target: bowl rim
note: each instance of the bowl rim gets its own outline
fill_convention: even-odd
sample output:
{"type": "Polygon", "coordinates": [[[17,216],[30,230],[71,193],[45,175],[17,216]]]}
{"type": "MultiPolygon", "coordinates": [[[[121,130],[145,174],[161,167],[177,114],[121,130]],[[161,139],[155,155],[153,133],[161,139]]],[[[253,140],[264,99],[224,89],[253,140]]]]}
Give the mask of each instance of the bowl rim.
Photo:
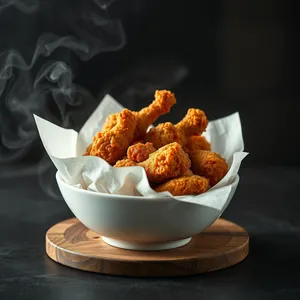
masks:
{"type": "MultiPolygon", "coordinates": [[[[67,188],[79,192],[77,193],[89,194],[95,196],[100,196],[110,198],[114,198],[114,199],[118,198],[136,200],[145,200],[155,201],[159,200],[161,201],[163,200],[168,201],[172,200],[177,201],[179,200],[174,199],[176,198],[160,196],[162,197],[153,197],[137,196],[131,195],[133,196],[127,195],[121,195],[111,194],[99,192],[91,191],[79,188],[71,185],[65,182],[62,178],[59,172],[60,171],[57,171],[55,176],[57,181],[58,182],[67,188]]],[[[231,183],[233,187],[239,183],[239,174],[237,174],[235,180],[231,183]]]]}

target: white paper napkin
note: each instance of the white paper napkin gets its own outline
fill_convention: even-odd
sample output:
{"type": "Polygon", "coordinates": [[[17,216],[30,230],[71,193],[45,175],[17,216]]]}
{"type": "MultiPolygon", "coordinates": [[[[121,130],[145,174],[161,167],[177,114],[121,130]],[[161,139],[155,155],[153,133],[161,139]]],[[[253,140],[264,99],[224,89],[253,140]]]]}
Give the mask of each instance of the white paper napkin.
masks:
{"type": "Polygon", "coordinates": [[[243,152],[244,146],[240,118],[238,112],[223,118],[209,122],[205,135],[212,145],[212,150],[223,156],[226,160],[230,168],[227,174],[221,181],[208,191],[200,195],[177,196],[175,197],[168,192],[164,192],[158,193],[151,188],[144,169],[138,166],[132,167],[115,168],[111,166],[104,160],[98,157],[90,156],[82,156],[86,148],[91,142],[94,136],[101,128],[107,116],[113,113],[120,112],[124,107],[109,95],[106,95],[92,114],[83,126],[79,133],[73,130],[61,128],[35,115],[34,116],[40,137],[45,149],[65,182],[71,185],[97,192],[121,195],[126,195],[150,197],[170,197],[179,201],[184,201],[207,206],[217,209],[221,211],[231,193],[233,187],[233,183],[238,173],[242,161],[249,153],[243,152]]]}

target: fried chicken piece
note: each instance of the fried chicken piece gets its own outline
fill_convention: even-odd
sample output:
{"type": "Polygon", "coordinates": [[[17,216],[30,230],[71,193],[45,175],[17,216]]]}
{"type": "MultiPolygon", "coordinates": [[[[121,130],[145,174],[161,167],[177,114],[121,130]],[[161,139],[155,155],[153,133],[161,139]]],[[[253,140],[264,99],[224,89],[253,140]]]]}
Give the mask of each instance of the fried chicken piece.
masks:
{"type": "Polygon", "coordinates": [[[205,177],[209,179],[210,185],[211,187],[218,183],[228,172],[228,166],[225,159],[215,152],[202,150],[197,150],[189,152],[189,156],[191,160],[192,164],[191,168],[194,174],[200,175],[205,177]]]}
{"type": "Polygon", "coordinates": [[[154,182],[163,182],[171,178],[177,177],[182,174],[186,171],[191,167],[191,162],[187,154],[183,150],[180,144],[175,142],[165,146],[150,154],[148,159],[138,164],[144,168],[148,177],[149,181],[154,182]]]}
{"type": "Polygon", "coordinates": [[[126,167],[137,166],[137,163],[128,158],[124,158],[122,159],[117,161],[115,165],[113,166],[116,167],[126,167]]]}
{"type": "Polygon", "coordinates": [[[149,126],[153,123],[162,115],[164,115],[168,113],[173,105],[176,104],[176,99],[174,95],[174,94],[167,90],[156,90],[155,95],[155,99],[149,106],[144,108],[137,113],[138,125],[138,132],[136,133],[136,137],[144,137],[149,126]]]}
{"type": "Polygon", "coordinates": [[[157,126],[150,129],[150,131],[146,134],[145,139],[146,142],[151,142],[154,146],[157,149],[166,145],[173,142],[178,142],[181,146],[184,142],[181,134],[175,125],[170,122],[164,122],[166,123],[161,123],[157,125],[157,126]]]}
{"type": "Polygon", "coordinates": [[[187,140],[191,135],[200,134],[205,131],[207,126],[208,122],[207,118],[205,114],[202,110],[198,109],[191,108],[187,112],[186,116],[178,123],[174,126],[171,122],[162,123],[153,128],[146,134],[145,141],[148,142],[152,142],[155,148],[159,148],[163,146],[173,142],[177,142],[183,146],[187,143],[187,140]]]}
{"type": "Polygon", "coordinates": [[[136,162],[140,162],[144,161],[148,159],[150,154],[156,151],[156,149],[154,148],[152,143],[148,143],[148,142],[144,144],[145,143],[140,143],[140,142],[130,146],[127,150],[127,157],[133,161],[136,162]]]}
{"type": "Polygon", "coordinates": [[[184,176],[191,176],[195,174],[190,170],[192,169],[189,169],[187,170],[178,176],[174,178],[178,178],[184,176]]]}
{"type": "Polygon", "coordinates": [[[128,147],[133,139],[134,131],[136,127],[136,119],[132,112],[126,109],[117,114],[117,124],[110,130],[105,131],[97,133],[94,137],[92,144],[87,148],[85,155],[97,156],[102,158],[112,165],[125,156],[128,147]]]}
{"type": "Polygon", "coordinates": [[[208,124],[208,120],[204,112],[205,111],[199,110],[201,109],[189,108],[186,115],[178,124],[177,122],[176,127],[182,135],[184,139],[187,139],[189,136],[197,134],[202,134],[205,130],[208,124]]]}
{"type": "Polygon", "coordinates": [[[105,131],[110,130],[117,124],[117,116],[118,114],[116,113],[114,114],[112,114],[108,115],[101,129],[101,131],[105,131]]]}
{"type": "Polygon", "coordinates": [[[190,176],[194,175],[192,171],[189,169],[185,171],[182,175],[183,176],[190,176]]]}
{"type": "Polygon", "coordinates": [[[211,151],[211,144],[207,141],[205,137],[201,135],[193,135],[188,138],[187,141],[186,145],[184,146],[184,150],[188,153],[192,151],[199,150],[204,150],[211,151]]]}
{"type": "Polygon", "coordinates": [[[155,191],[160,192],[166,191],[170,192],[173,196],[194,195],[198,195],[203,193],[205,192],[210,188],[209,181],[207,178],[196,175],[191,175],[193,176],[183,176],[178,178],[172,179],[162,184],[155,188],[155,191]]]}
{"type": "MultiPolygon", "coordinates": [[[[136,116],[137,124],[136,129],[134,135],[134,140],[138,140],[144,137],[149,126],[157,120],[160,116],[165,114],[169,112],[172,106],[176,103],[176,99],[173,93],[167,90],[155,90],[155,98],[153,102],[149,106],[144,108],[137,112],[133,111],[132,113],[136,116]]],[[[116,122],[116,116],[117,115],[113,114],[108,116],[101,130],[111,130],[115,126],[116,122]]]]}
{"type": "Polygon", "coordinates": [[[191,162],[187,154],[183,150],[181,146],[177,143],[172,143],[165,146],[150,154],[148,159],[140,163],[136,163],[129,159],[123,159],[117,162],[116,167],[123,167],[130,166],[134,165],[143,167],[145,170],[149,181],[153,183],[160,183],[172,178],[174,178],[183,174],[191,167],[191,162]]]}

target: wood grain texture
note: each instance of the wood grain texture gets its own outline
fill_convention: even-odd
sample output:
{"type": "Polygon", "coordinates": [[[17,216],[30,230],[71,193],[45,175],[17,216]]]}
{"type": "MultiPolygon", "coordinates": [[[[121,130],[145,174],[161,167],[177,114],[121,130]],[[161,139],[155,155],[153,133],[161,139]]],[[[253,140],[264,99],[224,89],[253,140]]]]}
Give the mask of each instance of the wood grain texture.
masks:
{"type": "Polygon", "coordinates": [[[189,275],[208,272],[225,268],[237,264],[247,257],[249,248],[249,237],[247,232],[241,227],[224,219],[219,219],[204,232],[192,238],[191,242],[185,246],[176,249],[160,251],[136,251],[120,249],[107,245],[98,234],[88,229],[75,218],[72,218],[61,222],[50,228],[46,234],[46,251],[49,257],[55,261],[64,265],[81,270],[114,275],[152,277],[189,275]]]}

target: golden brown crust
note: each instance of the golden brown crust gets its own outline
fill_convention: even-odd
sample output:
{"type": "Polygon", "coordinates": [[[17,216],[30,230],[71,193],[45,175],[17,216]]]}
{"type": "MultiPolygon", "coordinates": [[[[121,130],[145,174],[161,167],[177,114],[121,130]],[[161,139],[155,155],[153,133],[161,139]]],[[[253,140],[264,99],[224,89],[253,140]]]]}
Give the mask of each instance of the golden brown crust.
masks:
{"type": "Polygon", "coordinates": [[[178,130],[180,131],[181,135],[187,139],[189,136],[197,134],[202,134],[205,130],[208,124],[208,120],[204,112],[205,111],[199,110],[201,109],[190,108],[185,116],[180,122],[175,125],[178,130]]]}
{"type": "Polygon", "coordinates": [[[191,167],[191,162],[187,154],[183,150],[179,143],[174,142],[163,147],[159,149],[155,152],[151,154],[147,160],[138,164],[144,168],[148,177],[149,181],[154,182],[163,182],[171,178],[176,177],[182,174],[186,171],[191,167]]]}
{"type": "MultiPolygon", "coordinates": [[[[153,123],[162,115],[168,113],[173,105],[176,104],[176,99],[173,93],[167,90],[155,90],[155,98],[153,102],[149,106],[142,109],[138,112],[133,111],[134,116],[135,116],[137,121],[134,136],[134,141],[144,137],[149,126],[153,123]]],[[[102,128],[102,131],[107,130],[111,130],[115,126],[117,121],[116,114],[113,114],[108,116],[102,128]]]]}
{"type": "Polygon", "coordinates": [[[136,138],[140,137],[144,137],[149,126],[153,123],[162,115],[168,113],[173,105],[176,104],[176,99],[173,93],[167,90],[155,90],[155,99],[149,106],[144,108],[137,113],[138,125],[138,130],[136,133],[136,138]]]}
{"type": "Polygon", "coordinates": [[[108,115],[108,116],[105,121],[104,125],[102,127],[101,131],[105,131],[110,130],[117,124],[117,112],[116,114],[112,114],[108,115]]]}
{"type": "Polygon", "coordinates": [[[160,192],[166,191],[170,192],[173,196],[194,195],[198,195],[203,193],[207,191],[210,187],[209,185],[209,181],[207,178],[195,175],[191,175],[193,176],[183,176],[178,178],[172,179],[166,182],[155,188],[155,191],[160,192]]]}
{"type": "Polygon", "coordinates": [[[159,124],[155,127],[151,128],[149,132],[146,135],[145,139],[147,142],[151,142],[154,146],[157,149],[166,145],[170,143],[176,142],[182,145],[182,137],[180,133],[174,125],[170,122],[169,122],[159,124]]]}
{"type": "Polygon", "coordinates": [[[144,161],[148,159],[150,154],[156,151],[156,148],[154,148],[152,143],[147,143],[149,142],[145,143],[137,143],[133,145],[130,146],[127,150],[127,154],[128,158],[135,162],[140,162],[144,161]]]}
{"type": "Polygon", "coordinates": [[[194,175],[192,171],[189,169],[185,171],[182,175],[183,176],[190,176],[194,175]]]}
{"type": "Polygon", "coordinates": [[[165,146],[150,154],[148,159],[140,163],[136,163],[128,158],[124,158],[116,163],[114,167],[141,166],[145,169],[147,176],[149,181],[153,183],[160,183],[164,182],[169,179],[177,177],[187,172],[191,166],[191,162],[187,154],[183,150],[181,146],[177,143],[172,143],[165,146]]]}
{"type": "Polygon", "coordinates": [[[87,148],[89,155],[101,157],[102,158],[112,165],[113,165],[126,154],[127,149],[131,142],[133,138],[134,131],[136,126],[136,120],[133,114],[129,110],[125,109],[117,115],[117,124],[111,130],[97,133],[94,137],[92,144],[87,148]]]}
{"type": "Polygon", "coordinates": [[[136,163],[130,159],[128,158],[124,158],[122,159],[117,161],[115,165],[113,166],[116,167],[124,167],[137,166],[137,163],[136,163]]]}
{"type": "Polygon", "coordinates": [[[215,152],[202,150],[196,150],[188,153],[191,160],[192,164],[191,170],[192,168],[193,173],[208,178],[212,187],[219,182],[228,172],[228,166],[225,159],[215,152]]]}
{"type": "Polygon", "coordinates": [[[187,141],[186,145],[184,146],[184,150],[188,153],[192,151],[198,150],[202,150],[211,151],[211,144],[207,141],[205,137],[200,135],[193,135],[188,138],[187,141]]]}
{"type": "Polygon", "coordinates": [[[180,122],[175,125],[169,122],[159,124],[155,127],[151,128],[151,130],[146,134],[145,139],[148,142],[152,142],[155,148],[159,148],[163,146],[173,142],[177,142],[183,146],[187,143],[187,140],[191,135],[200,134],[206,129],[208,122],[207,118],[205,114],[202,110],[193,108],[188,110],[186,115],[180,122]]]}

